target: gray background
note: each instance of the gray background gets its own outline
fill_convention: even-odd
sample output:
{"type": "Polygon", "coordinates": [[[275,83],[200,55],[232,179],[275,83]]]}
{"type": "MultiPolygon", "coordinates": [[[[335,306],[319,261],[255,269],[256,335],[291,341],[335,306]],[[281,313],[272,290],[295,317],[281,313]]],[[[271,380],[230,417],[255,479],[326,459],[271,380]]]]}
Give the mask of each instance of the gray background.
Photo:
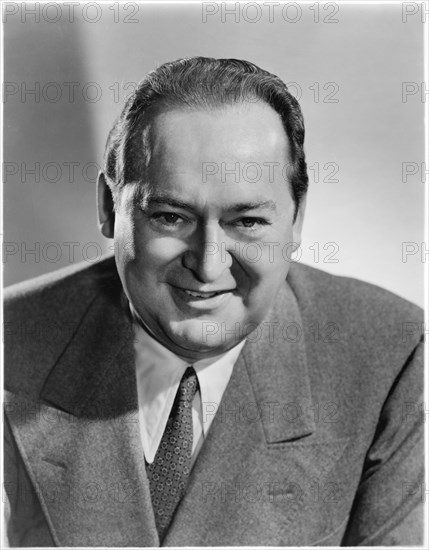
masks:
{"type": "Polygon", "coordinates": [[[16,5],[19,12],[6,14],[4,28],[4,79],[7,85],[4,101],[4,281],[7,285],[80,261],[92,261],[111,249],[111,242],[99,236],[96,223],[95,194],[96,165],[100,165],[105,139],[127,93],[151,69],[166,61],[193,55],[245,58],[280,76],[300,100],[306,123],[306,146],[310,183],[301,261],[334,273],[352,276],[377,284],[421,305],[423,301],[423,265],[420,246],[424,238],[424,188],[420,166],[424,159],[424,104],[419,90],[423,76],[423,25],[420,12],[404,18],[401,4],[388,5],[318,4],[319,14],[307,4],[290,3],[286,11],[277,5],[271,15],[267,6],[250,3],[240,6],[236,15],[225,15],[222,4],[207,4],[205,9],[219,10],[204,21],[201,3],[186,4],[133,4],[77,6],[72,20],[67,8],[39,12],[39,21],[16,5]],[[411,163],[418,172],[403,181],[403,163],[411,163]],[[403,82],[411,82],[408,89],[418,91],[402,98],[403,82]],[[415,253],[403,259],[403,248],[407,242],[415,253]]]}

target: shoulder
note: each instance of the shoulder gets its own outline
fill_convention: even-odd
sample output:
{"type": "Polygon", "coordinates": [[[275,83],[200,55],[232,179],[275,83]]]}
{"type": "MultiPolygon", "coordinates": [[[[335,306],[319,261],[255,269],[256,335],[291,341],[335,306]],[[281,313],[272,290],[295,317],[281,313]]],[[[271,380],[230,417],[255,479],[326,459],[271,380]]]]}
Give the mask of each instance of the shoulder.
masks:
{"type": "Polygon", "coordinates": [[[420,323],[423,319],[423,313],[421,308],[391,292],[376,285],[349,277],[333,275],[305,264],[292,263],[288,277],[288,281],[298,300],[301,310],[319,310],[336,316],[350,319],[359,316],[359,320],[369,319],[376,324],[381,323],[385,324],[397,321],[414,321],[420,323]]]}
{"type": "Polygon", "coordinates": [[[90,294],[102,284],[116,275],[116,271],[113,257],[109,256],[101,261],[91,264],[83,262],[19,283],[6,287],[4,293],[5,314],[19,313],[24,310],[28,310],[31,304],[40,301],[44,309],[49,309],[50,305],[58,307],[57,299],[72,297],[77,294],[82,298],[81,293],[90,294]]]}
{"type": "Polygon", "coordinates": [[[6,288],[4,292],[4,336],[5,388],[13,390],[18,384],[29,384],[37,393],[49,371],[69,343],[93,301],[101,294],[113,297],[120,284],[113,257],[109,257],[94,264],[82,263],[41,276],[6,288]]]}
{"type": "MultiPolygon", "coordinates": [[[[423,317],[421,308],[410,302],[378,286],[348,277],[335,276],[302,264],[296,264],[291,267],[288,281],[299,305],[302,325],[302,332],[313,391],[320,403],[335,403],[339,410],[348,411],[342,418],[348,430],[356,427],[352,419],[359,418],[359,429],[365,434],[365,424],[369,434],[373,434],[381,411],[389,395],[393,397],[385,411],[387,415],[401,416],[404,402],[418,403],[423,386],[423,317]]],[[[339,421],[337,427],[340,431],[343,425],[339,421]]]]}
{"type": "MultiPolygon", "coordinates": [[[[368,380],[380,380],[381,385],[391,383],[414,354],[421,340],[424,327],[422,308],[380,287],[353,278],[333,275],[303,264],[293,264],[288,275],[288,282],[297,299],[302,320],[307,352],[311,355],[315,363],[321,361],[325,366],[330,360],[341,375],[348,373],[349,378],[356,381],[356,376],[368,380]]],[[[416,376],[421,377],[421,372],[416,376]]]]}

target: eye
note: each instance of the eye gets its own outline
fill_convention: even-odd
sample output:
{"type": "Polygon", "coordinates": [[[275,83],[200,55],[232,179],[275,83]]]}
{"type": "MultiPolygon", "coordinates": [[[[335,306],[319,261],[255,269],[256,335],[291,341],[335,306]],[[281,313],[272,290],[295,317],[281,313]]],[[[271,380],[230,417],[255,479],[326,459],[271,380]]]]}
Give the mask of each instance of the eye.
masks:
{"type": "Polygon", "coordinates": [[[251,231],[255,231],[261,227],[262,226],[266,225],[270,225],[268,221],[262,218],[250,217],[246,217],[240,219],[233,223],[238,226],[251,231]]]}
{"type": "Polygon", "coordinates": [[[183,217],[175,213],[169,212],[162,212],[158,213],[154,213],[151,217],[155,222],[164,226],[169,227],[176,227],[182,223],[186,221],[183,217]]]}

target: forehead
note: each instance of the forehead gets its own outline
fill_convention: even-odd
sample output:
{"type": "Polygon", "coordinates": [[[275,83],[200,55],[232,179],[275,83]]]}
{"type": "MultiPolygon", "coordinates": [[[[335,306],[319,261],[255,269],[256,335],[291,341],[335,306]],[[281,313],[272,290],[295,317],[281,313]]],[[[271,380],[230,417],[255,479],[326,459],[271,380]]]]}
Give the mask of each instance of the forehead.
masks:
{"type": "Polygon", "coordinates": [[[178,108],[159,111],[151,117],[145,128],[145,140],[150,152],[150,162],[172,167],[185,163],[188,169],[193,165],[199,170],[202,162],[270,162],[274,161],[287,162],[289,155],[289,144],[279,114],[263,101],[249,102],[214,108],[200,109],[178,108]]]}
{"type": "Polygon", "coordinates": [[[282,168],[288,164],[289,154],[288,140],[279,115],[267,103],[260,102],[251,104],[242,104],[214,109],[179,109],[165,110],[151,116],[144,130],[144,142],[148,152],[146,159],[146,189],[153,196],[183,200],[197,209],[225,209],[236,203],[269,201],[282,204],[282,209],[286,211],[291,202],[289,187],[284,178],[282,168]],[[273,170],[267,166],[274,164],[277,168],[273,170]]]}

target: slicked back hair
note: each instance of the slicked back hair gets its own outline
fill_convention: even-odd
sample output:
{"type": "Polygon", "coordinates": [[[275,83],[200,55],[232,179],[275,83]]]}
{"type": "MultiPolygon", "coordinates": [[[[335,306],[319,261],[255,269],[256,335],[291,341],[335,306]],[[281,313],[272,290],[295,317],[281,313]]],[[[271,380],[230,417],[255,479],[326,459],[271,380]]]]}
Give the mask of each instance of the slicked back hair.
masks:
{"type": "Polygon", "coordinates": [[[128,99],[108,138],[105,151],[104,172],[116,202],[123,187],[128,183],[142,181],[146,163],[145,159],[150,152],[145,150],[148,146],[144,139],[143,132],[145,115],[151,107],[208,109],[247,102],[263,101],[269,105],[279,114],[289,142],[290,150],[290,163],[287,172],[295,205],[295,215],[308,186],[308,177],[303,146],[305,133],[303,117],[298,101],[291,95],[283,81],[278,77],[247,61],[234,59],[218,59],[203,57],[191,57],[166,63],[149,73],[138,85],[135,91],[128,99]]]}

